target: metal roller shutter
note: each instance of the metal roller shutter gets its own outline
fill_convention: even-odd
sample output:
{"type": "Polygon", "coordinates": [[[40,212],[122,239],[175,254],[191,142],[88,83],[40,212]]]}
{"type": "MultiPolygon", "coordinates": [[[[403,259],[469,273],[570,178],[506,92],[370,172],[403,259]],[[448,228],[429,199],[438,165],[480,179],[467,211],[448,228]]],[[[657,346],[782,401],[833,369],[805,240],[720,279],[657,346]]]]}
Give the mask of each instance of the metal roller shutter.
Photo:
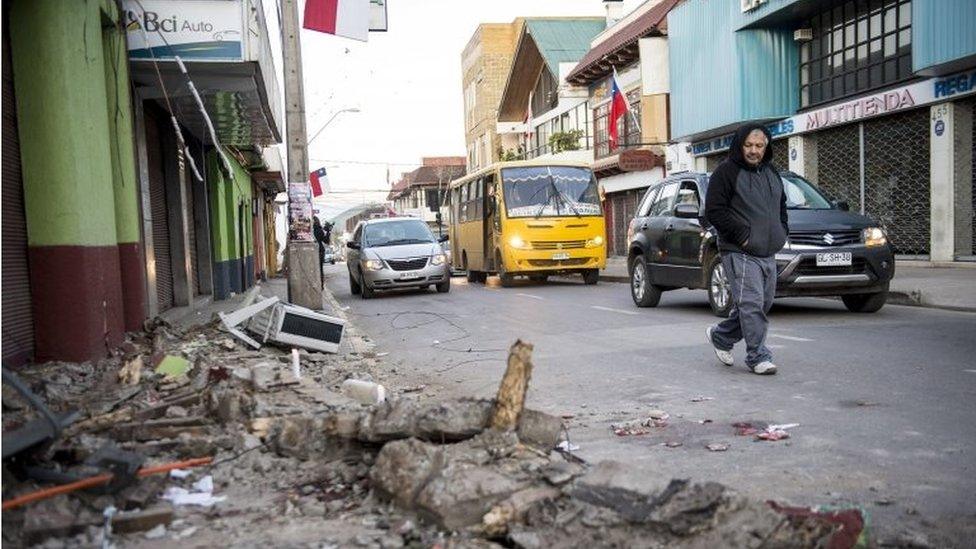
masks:
{"type": "Polygon", "coordinates": [[[865,144],[865,212],[884,227],[897,254],[906,255],[929,255],[931,219],[929,108],[923,108],[875,119],[864,122],[865,144]]]}
{"type": "MultiPolygon", "coordinates": [[[[193,173],[187,164],[185,167],[185,184],[186,210],[183,214],[187,220],[188,229],[189,251],[191,266],[191,279],[193,295],[200,295],[195,225],[194,206],[193,185],[197,183],[194,179],[193,173]]],[[[187,163],[185,157],[183,162],[187,163]]]]}
{"type": "Polygon", "coordinates": [[[27,247],[28,242],[21,173],[21,164],[12,71],[7,33],[4,27],[2,42],[2,190],[2,358],[4,365],[18,365],[32,359],[34,351],[34,336],[27,247]]]}
{"type": "Polygon", "coordinates": [[[789,146],[787,138],[782,138],[773,142],[773,149],[772,162],[775,167],[780,170],[789,170],[789,146]]]}
{"type": "Polygon", "coordinates": [[[145,115],[147,158],[150,188],[150,206],[152,218],[153,250],[156,268],[156,283],[158,307],[160,313],[173,307],[173,282],[166,197],[160,134],[160,122],[147,107],[145,115]]]}

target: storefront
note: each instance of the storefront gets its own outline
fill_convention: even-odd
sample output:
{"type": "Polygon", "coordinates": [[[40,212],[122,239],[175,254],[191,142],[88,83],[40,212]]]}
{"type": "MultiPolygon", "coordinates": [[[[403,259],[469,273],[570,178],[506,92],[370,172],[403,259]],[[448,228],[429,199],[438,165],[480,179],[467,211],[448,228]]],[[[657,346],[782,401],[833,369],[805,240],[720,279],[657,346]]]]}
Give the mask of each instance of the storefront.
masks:
{"type": "Polygon", "coordinates": [[[973,125],[976,85],[976,45],[971,29],[960,23],[976,18],[976,4],[959,0],[894,0],[815,2],[808,0],[778,0],[733,7],[691,0],[675,9],[669,21],[670,40],[686,47],[672,58],[672,125],[678,138],[690,141],[696,170],[712,170],[725,155],[735,127],[750,120],[765,123],[773,136],[774,164],[805,176],[837,200],[879,221],[899,255],[936,261],[970,260],[974,258],[974,136],[973,125]],[[728,105],[715,105],[729,98],[710,101],[702,86],[719,82],[733,92],[728,105]],[[714,41],[695,45],[693,39],[704,31],[717,36],[714,41]],[[688,70],[696,59],[705,61],[693,74],[688,70]]]}

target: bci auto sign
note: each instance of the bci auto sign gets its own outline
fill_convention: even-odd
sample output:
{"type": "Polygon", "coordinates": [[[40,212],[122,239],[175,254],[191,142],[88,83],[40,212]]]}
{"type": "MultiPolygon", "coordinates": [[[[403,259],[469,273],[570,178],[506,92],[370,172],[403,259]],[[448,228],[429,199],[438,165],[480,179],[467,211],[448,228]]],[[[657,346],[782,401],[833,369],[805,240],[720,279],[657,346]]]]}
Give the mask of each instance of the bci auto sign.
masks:
{"type": "MultiPolygon", "coordinates": [[[[956,98],[976,93],[976,69],[942,78],[934,78],[799,114],[766,126],[774,137],[795,135],[862,120],[956,98]]],[[[732,138],[731,134],[692,144],[692,154],[698,156],[726,150],[732,138]]]]}
{"type": "Polygon", "coordinates": [[[244,25],[243,7],[244,2],[237,0],[132,0],[125,0],[125,18],[128,35],[130,59],[171,59],[177,56],[189,60],[241,60],[243,55],[244,25]]]}

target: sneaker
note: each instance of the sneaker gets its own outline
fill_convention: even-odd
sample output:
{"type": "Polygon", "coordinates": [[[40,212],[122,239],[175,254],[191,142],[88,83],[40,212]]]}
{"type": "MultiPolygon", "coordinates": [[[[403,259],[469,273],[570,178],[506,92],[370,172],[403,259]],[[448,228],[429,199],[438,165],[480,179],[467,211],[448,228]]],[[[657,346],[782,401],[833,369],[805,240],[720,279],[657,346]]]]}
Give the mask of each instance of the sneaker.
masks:
{"type": "Polygon", "coordinates": [[[717,358],[726,366],[734,366],[734,357],[730,351],[723,350],[715,346],[712,334],[714,327],[710,325],[706,330],[706,334],[709,344],[713,346],[717,358]]]}
{"type": "Polygon", "coordinates": [[[769,361],[764,361],[754,366],[750,366],[750,370],[754,373],[760,375],[772,375],[776,373],[777,369],[776,365],[769,361]]]}

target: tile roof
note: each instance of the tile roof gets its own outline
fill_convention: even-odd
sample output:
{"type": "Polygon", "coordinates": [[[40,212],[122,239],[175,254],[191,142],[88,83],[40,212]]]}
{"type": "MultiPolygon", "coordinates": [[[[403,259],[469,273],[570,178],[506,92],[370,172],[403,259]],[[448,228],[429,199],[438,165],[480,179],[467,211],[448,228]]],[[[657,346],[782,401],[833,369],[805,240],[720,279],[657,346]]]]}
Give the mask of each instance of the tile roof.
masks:
{"type": "MultiPolygon", "coordinates": [[[[591,49],[582,57],[576,67],[566,78],[569,83],[577,85],[585,85],[604,77],[612,71],[612,64],[601,65],[605,56],[611,55],[631,47],[633,53],[622,56],[636,58],[636,45],[639,39],[649,36],[665,34],[667,27],[667,15],[674,6],[682,0],[662,0],[659,4],[625,25],[591,49]]],[[[613,63],[618,65],[623,63],[613,63]]]]}

